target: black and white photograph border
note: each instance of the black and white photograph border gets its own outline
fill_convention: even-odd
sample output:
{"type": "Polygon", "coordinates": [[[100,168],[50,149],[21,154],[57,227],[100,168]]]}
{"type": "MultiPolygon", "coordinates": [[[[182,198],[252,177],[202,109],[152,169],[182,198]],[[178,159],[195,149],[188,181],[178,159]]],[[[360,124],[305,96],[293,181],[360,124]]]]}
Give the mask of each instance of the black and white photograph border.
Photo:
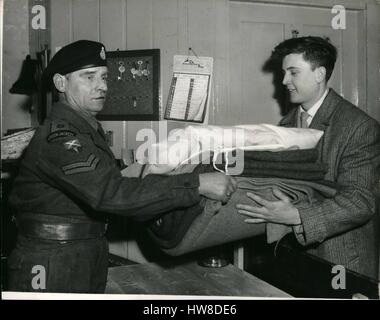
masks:
{"type": "MultiPolygon", "coordinates": [[[[198,314],[239,316],[239,300],[378,300],[380,293],[380,147],[380,0],[0,0],[1,192],[1,280],[2,300],[142,300],[148,303],[139,305],[140,316],[165,315],[173,318],[198,314]],[[271,124],[293,129],[324,132],[322,138],[313,146],[274,150],[244,151],[244,172],[238,176],[228,175],[228,152],[223,154],[222,165],[216,165],[212,155],[207,165],[180,165],[171,173],[166,164],[140,163],[136,157],[140,147],[162,142],[172,130],[183,130],[188,125],[228,128],[249,124],[271,124]],[[155,52],[154,79],[149,97],[153,116],[132,116],[123,114],[94,118],[106,97],[107,76],[104,72],[107,52],[124,53],[130,52],[155,52]],[[9,283],[23,282],[10,277],[8,265],[14,269],[31,262],[15,248],[24,245],[33,253],[33,243],[50,248],[54,240],[67,250],[82,232],[103,236],[107,268],[105,288],[79,294],[66,291],[50,292],[48,284],[64,277],[75,278],[75,270],[69,274],[59,270],[79,267],[78,282],[86,272],[83,266],[91,246],[75,253],[78,260],[72,264],[73,254],[53,259],[57,249],[30,267],[27,290],[9,291],[9,283]],[[213,74],[207,112],[201,124],[164,119],[173,71],[173,56],[186,54],[213,57],[213,74]],[[98,94],[86,105],[82,104],[91,85],[98,94]],[[301,117],[310,110],[309,118],[303,127],[301,117]],[[59,235],[39,239],[40,234],[51,235],[53,229],[59,235]],[[176,299],[194,302],[175,306],[176,299]],[[309,182],[295,184],[288,180],[303,181],[307,174],[309,182]],[[305,159],[315,156],[314,163],[305,159]]],[[[148,72],[131,65],[114,76],[127,77],[132,82],[148,76],[148,72]]],[[[139,86],[139,91],[123,98],[133,102],[144,94],[139,86]]],[[[265,147],[275,138],[264,132],[265,147]]],[[[97,271],[93,253],[89,273],[97,271]]]]}

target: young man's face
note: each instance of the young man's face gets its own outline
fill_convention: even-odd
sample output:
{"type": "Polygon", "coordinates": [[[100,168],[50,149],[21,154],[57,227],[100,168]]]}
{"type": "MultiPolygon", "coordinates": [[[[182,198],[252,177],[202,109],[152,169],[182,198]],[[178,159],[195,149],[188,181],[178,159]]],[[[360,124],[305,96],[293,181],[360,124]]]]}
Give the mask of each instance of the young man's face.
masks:
{"type": "Polygon", "coordinates": [[[65,76],[65,89],[64,94],[67,102],[76,109],[79,109],[90,114],[95,115],[102,110],[105,102],[107,87],[107,67],[103,66],[99,67],[95,67],[79,70],[71,73],[65,76]]]}
{"type": "Polygon", "coordinates": [[[303,54],[292,53],[286,56],[283,60],[282,67],[284,74],[283,83],[289,92],[290,102],[302,105],[304,109],[308,110],[313,104],[317,102],[320,97],[321,91],[321,85],[323,85],[321,78],[321,72],[320,68],[315,68],[313,71],[310,62],[304,60],[303,54]]]}

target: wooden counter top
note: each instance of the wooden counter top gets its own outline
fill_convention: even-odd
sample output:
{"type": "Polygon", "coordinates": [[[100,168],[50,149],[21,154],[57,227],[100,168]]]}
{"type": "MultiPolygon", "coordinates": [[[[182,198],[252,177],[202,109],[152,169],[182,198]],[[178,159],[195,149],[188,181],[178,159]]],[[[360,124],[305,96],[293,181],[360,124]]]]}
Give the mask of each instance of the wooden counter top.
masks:
{"type": "Polygon", "coordinates": [[[247,273],[230,264],[224,267],[218,268],[211,268],[199,266],[196,262],[190,262],[178,265],[174,265],[153,263],[132,265],[109,268],[107,287],[105,293],[132,294],[176,295],[228,296],[253,297],[267,297],[290,298],[291,296],[254,276],[247,273]]]}

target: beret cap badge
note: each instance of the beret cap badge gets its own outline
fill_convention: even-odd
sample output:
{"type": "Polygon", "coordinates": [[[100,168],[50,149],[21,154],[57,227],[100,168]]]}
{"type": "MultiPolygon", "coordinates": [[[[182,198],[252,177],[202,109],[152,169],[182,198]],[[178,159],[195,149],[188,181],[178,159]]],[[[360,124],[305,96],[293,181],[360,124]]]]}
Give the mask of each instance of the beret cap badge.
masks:
{"type": "Polygon", "coordinates": [[[101,59],[105,60],[106,58],[105,48],[103,46],[100,52],[100,55],[101,59]]]}

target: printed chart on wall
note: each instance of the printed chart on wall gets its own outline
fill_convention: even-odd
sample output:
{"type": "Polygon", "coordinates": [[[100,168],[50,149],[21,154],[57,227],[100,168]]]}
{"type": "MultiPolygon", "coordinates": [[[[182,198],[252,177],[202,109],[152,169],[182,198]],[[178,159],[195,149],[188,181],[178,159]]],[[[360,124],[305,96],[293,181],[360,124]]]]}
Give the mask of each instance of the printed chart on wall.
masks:
{"type": "Polygon", "coordinates": [[[166,108],[164,118],[170,120],[203,123],[208,109],[210,90],[210,85],[212,77],[213,61],[213,57],[200,57],[176,55],[173,62],[173,75],[166,108]]]}

